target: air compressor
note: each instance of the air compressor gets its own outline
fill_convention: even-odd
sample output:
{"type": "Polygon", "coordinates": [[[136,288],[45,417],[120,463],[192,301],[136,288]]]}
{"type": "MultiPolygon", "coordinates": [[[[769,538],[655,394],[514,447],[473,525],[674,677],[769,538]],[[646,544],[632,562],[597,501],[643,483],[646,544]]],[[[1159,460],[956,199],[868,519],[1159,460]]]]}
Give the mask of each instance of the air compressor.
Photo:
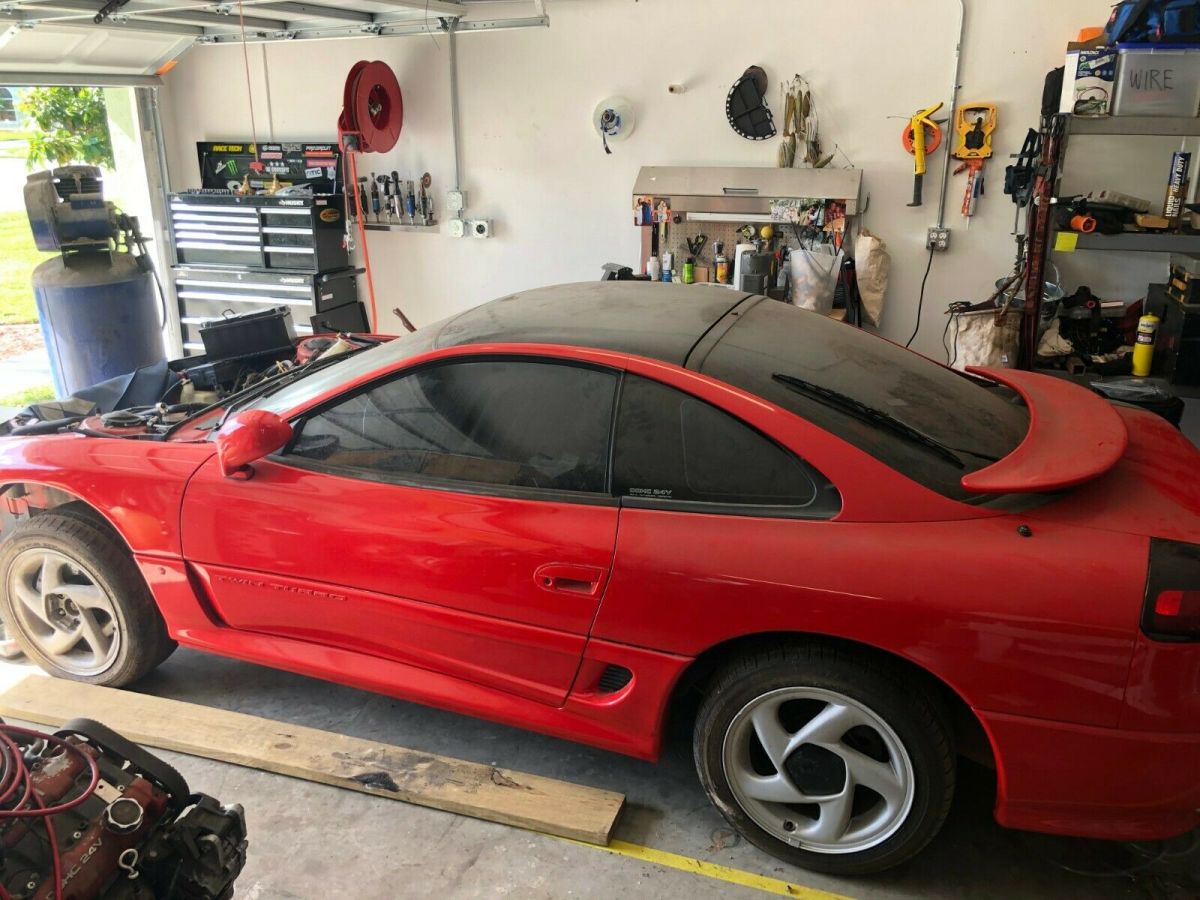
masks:
{"type": "Polygon", "coordinates": [[[165,360],[162,331],[165,302],[156,299],[152,264],[136,218],[125,214],[104,198],[102,172],[97,166],[71,165],[30,174],[24,188],[24,199],[35,244],[40,251],[59,251],[59,256],[45,260],[34,271],[32,278],[36,306],[57,395],[63,397],[95,384],[165,360]]]}

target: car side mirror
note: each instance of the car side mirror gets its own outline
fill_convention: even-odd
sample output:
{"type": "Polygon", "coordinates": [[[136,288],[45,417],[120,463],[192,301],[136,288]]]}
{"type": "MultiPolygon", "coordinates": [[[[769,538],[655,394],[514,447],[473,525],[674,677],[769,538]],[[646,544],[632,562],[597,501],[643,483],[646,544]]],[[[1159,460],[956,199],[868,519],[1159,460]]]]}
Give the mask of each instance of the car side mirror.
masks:
{"type": "Polygon", "coordinates": [[[277,414],[269,411],[252,409],[234,414],[221,426],[216,439],[217,456],[222,476],[246,479],[251,474],[250,464],[286,446],[293,436],[292,426],[277,414]]]}

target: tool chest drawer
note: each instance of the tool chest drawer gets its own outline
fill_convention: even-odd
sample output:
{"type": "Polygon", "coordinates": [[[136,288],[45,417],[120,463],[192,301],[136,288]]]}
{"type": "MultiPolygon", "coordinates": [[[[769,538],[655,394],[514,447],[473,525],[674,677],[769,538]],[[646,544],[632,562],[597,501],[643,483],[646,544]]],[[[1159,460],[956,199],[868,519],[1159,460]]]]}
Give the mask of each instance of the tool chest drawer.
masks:
{"type": "Polygon", "coordinates": [[[350,264],[343,242],[344,198],[340,195],[316,195],[307,197],[243,196],[224,192],[194,191],[169,195],[171,235],[179,265],[225,266],[238,268],[318,273],[343,269],[350,264]]]}
{"type": "Polygon", "coordinates": [[[312,316],[357,301],[357,276],[363,270],[348,268],[334,272],[304,275],[254,271],[240,271],[214,267],[176,266],[171,270],[179,308],[184,355],[202,354],[205,350],[199,334],[199,326],[232,314],[259,311],[281,306],[289,307],[298,334],[308,334],[312,331],[309,321],[312,316]]]}

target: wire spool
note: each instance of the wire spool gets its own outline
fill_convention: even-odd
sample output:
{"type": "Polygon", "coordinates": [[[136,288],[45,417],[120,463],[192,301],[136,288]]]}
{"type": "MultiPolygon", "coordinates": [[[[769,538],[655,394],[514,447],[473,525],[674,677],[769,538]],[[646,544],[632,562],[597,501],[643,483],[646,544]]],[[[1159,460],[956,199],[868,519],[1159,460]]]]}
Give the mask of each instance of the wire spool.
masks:
{"type": "MultiPolygon", "coordinates": [[[[924,127],[925,133],[925,151],[927,155],[932,154],[940,147],[943,137],[942,129],[935,125],[930,127],[927,123],[924,127]]],[[[904,125],[901,138],[904,149],[910,154],[915,154],[914,135],[913,128],[910,121],[904,125]]]]}
{"type": "Polygon", "coordinates": [[[385,62],[377,61],[358,61],[351,69],[345,83],[343,109],[338,121],[339,137],[343,138],[348,133],[358,134],[358,145],[356,149],[360,152],[388,152],[396,145],[403,123],[403,106],[402,93],[394,72],[385,62]]]}

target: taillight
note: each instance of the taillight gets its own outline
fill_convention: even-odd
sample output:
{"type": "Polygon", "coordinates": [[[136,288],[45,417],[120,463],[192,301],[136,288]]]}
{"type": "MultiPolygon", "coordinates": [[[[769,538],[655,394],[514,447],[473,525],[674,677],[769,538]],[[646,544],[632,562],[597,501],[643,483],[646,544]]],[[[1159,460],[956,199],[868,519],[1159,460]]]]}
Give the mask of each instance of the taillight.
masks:
{"type": "Polygon", "coordinates": [[[1151,541],[1150,562],[1142,620],[1142,629],[1149,637],[1161,640],[1188,641],[1200,641],[1200,545],[1157,539],[1151,541]]]}

